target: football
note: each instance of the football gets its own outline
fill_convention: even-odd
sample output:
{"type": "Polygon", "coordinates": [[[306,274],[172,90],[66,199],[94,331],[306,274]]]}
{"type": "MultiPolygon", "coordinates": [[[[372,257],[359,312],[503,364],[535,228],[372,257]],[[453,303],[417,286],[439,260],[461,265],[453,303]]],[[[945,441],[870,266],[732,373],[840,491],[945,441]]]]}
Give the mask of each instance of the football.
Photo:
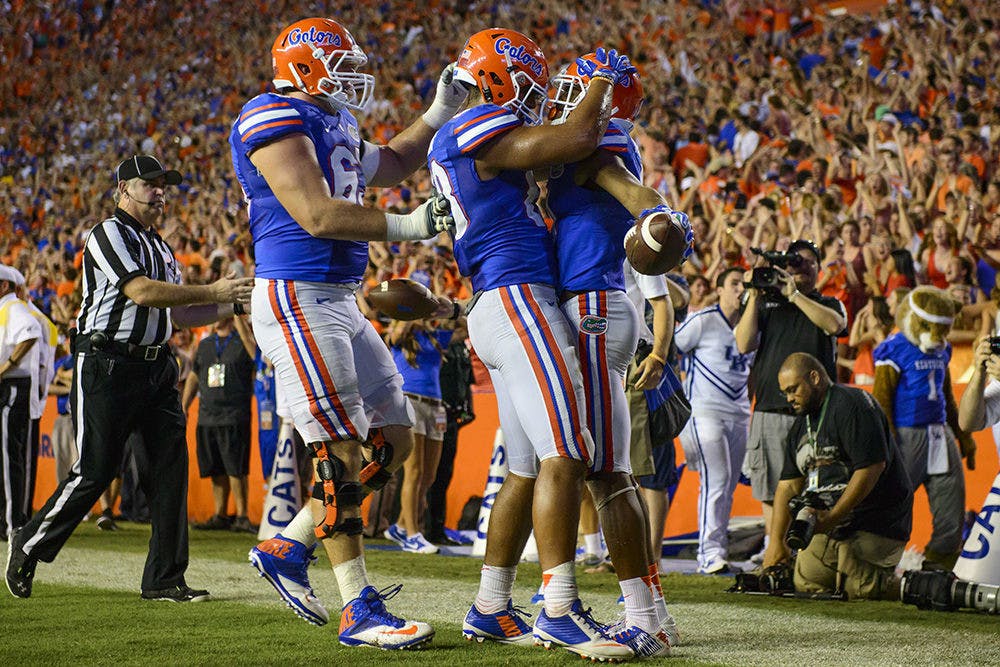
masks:
{"type": "Polygon", "coordinates": [[[418,282],[408,279],[400,278],[384,281],[368,293],[367,300],[371,306],[391,319],[402,320],[414,320],[428,318],[438,309],[438,301],[428,288],[418,282]]]}
{"type": "Polygon", "coordinates": [[[687,246],[684,232],[667,212],[656,212],[638,220],[626,235],[624,242],[627,258],[634,269],[641,274],[650,275],[662,275],[680,264],[687,246]]]}

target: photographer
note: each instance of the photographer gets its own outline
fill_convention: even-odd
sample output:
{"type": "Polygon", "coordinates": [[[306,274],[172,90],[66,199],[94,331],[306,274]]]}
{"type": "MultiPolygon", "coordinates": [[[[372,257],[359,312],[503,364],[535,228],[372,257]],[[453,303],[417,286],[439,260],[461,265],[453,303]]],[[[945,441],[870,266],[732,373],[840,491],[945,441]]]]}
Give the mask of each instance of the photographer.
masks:
{"type": "Polygon", "coordinates": [[[819,359],[800,352],[787,357],[778,374],[778,383],[796,415],[785,445],[784,468],[776,491],[770,542],[762,565],[766,568],[791,560],[790,543],[802,546],[794,564],[794,585],[797,592],[823,593],[844,592],[852,599],[898,599],[899,587],[893,571],[904,551],[911,530],[913,493],[885,415],[871,396],[862,390],[834,384],[819,359]],[[788,504],[803,505],[794,520],[788,504]]]}
{"type": "Polygon", "coordinates": [[[762,502],[765,521],[765,534],[769,535],[774,494],[782,469],[784,440],[794,420],[777,384],[777,372],[781,363],[792,353],[803,352],[817,358],[830,376],[836,377],[836,337],[845,333],[847,319],[843,304],[835,298],[822,296],[816,289],[820,257],[815,245],[806,239],[790,243],[787,253],[768,253],[764,256],[773,266],[759,268],[744,276],[748,286],[743,313],[734,330],[737,349],[742,354],[757,350],[749,379],[754,407],[744,468],[751,480],[753,497],[762,502]],[[787,271],[780,267],[779,263],[787,266],[787,271]]]}

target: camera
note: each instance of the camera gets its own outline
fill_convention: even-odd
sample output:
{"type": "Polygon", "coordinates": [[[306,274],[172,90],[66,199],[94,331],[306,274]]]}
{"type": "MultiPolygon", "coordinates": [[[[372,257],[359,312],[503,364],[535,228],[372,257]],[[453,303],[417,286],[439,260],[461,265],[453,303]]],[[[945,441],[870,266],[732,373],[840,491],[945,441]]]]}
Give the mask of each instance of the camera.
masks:
{"type": "Polygon", "coordinates": [[[798,268],[806,261],[798,252],[769,251],[758,248],[751,248],[751,252],[763,258],[770,266],[758,267],[753,269],[749,283],[745,283],[745,287],[758,289],[772,296],[779,296],[781,288],[781,277],[774,267],[785,268],[798,268]]]}
{"type": "Polygon", "coordinates": [[[785,541],[789,548],[799,550],[806,548],[814,536],[816,520],[816,515],[812,510],[828,510],[836,504],[836,498],[832,492],[828,491],[807,490],[802,494],[793,498],[789,502],[789,509],[793,517],[786,534],[785,541]]]}
{"type": "Polygon", "coordinates": [[[930,609],[938,611],[953,611],[960,608],[970,608],[994,614],[1000,613],[1000,586],[971,582],[960,579],[952,572],[940,570],[913,570],[903,573],[901,584],[901,598],[903,603],[912,604],[921,609],[930,609]]]}
{"type": "Polygon", "coordinates": [[[989,346],[991,355],[1000,355],[1000,336],[991,336],[987,338],[989,346]]]}

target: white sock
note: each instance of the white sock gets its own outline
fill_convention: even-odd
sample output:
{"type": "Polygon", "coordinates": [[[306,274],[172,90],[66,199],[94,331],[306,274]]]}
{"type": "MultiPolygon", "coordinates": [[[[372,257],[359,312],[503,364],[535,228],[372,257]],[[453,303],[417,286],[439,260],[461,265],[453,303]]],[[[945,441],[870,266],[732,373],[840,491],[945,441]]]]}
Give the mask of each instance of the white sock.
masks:
{"type": "Polygon", "coordinates": [[[671,617],[666,607],[664,598],[657,564],[650,564],[649,567],[648,585],[651,592],[657,616],[658,624],[671,617]]]}
{"type": "Polygon", "coordinates": [[[652,632],[659,628],[659,621],[654,602],[652,588],[644,578],[638,577],[625,580],[619,582],[624,598],[625,612],[628,626],[636,626],[648,632],[652,632]]]}
{"type": "Polygon", "coordinates": [[[284,537],[295,540],[302,543],[308,548],[317,542],[315,531],[316,524],[309,503],[307,503],[296,515],[289,524],[280,532],[284,537]]]}
{"type": "Polygon", "coordinates": [[[578,592],[575,577],[575,567],[573,562],[565,562],[542,573],[544,589],[544,606],[546,614],[550,617],[562,616],[568,613],[573,604],[578,598],[578,592]]]}
{"type": "Polygon", "coordinates": [[[583,535],[585,553],[590,554],[594,554],[598,556],[603,556],[603,552],[601,545],[600,532],[596,533],[583,535]]]}
{"type": "Polygon", "coordinates": [[[481,613],[488,614],[497,613],[505,609],[512,596],[512,590],[516,575],[516,566],[510,567],[490,566],[484,563],[481,570],[481,577],[479,587],[474,605],[481,613]]]}
{"type": "Polygon", "coordinates": [[[332,567],[337,580],[344,607],[353,600],[359,597],[362,590],[369,585],[364,558],[362,555],[332,567]]]}

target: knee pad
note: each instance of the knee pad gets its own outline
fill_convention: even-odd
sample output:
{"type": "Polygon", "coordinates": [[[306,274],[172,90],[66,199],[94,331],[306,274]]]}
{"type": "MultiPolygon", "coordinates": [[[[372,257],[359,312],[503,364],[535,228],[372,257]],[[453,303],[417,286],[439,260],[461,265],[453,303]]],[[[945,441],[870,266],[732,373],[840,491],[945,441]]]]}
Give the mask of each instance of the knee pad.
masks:
{"type": "Polygon", "coordinates": [[[352,536],[361,534],[363,530],[363,520],[359,517],[345,518],[339,510],[360,507],[362,496],[362,487],[360,483],[351,481],[344,481],[346,468],[342,461],[331,453],[328,443],[310,444],[314,455],[319,459],[316,470],[320,480],[313,485],[313,497],[323,502],[325,513],[324,519],[315,529],[316,536],[321,539],[330,537],[338,532],[352,536]]]}
{"type": "Polygon", "coordinates": [[[386,441],[381,428],[370,429],[367,445],[372,448],[372,460],[361,470],[360,477],[361,484],[374,491],[383,488],[391,478],[391,474],[387,469],[394,457],[394,448],[392,444],[386,441]]]}

